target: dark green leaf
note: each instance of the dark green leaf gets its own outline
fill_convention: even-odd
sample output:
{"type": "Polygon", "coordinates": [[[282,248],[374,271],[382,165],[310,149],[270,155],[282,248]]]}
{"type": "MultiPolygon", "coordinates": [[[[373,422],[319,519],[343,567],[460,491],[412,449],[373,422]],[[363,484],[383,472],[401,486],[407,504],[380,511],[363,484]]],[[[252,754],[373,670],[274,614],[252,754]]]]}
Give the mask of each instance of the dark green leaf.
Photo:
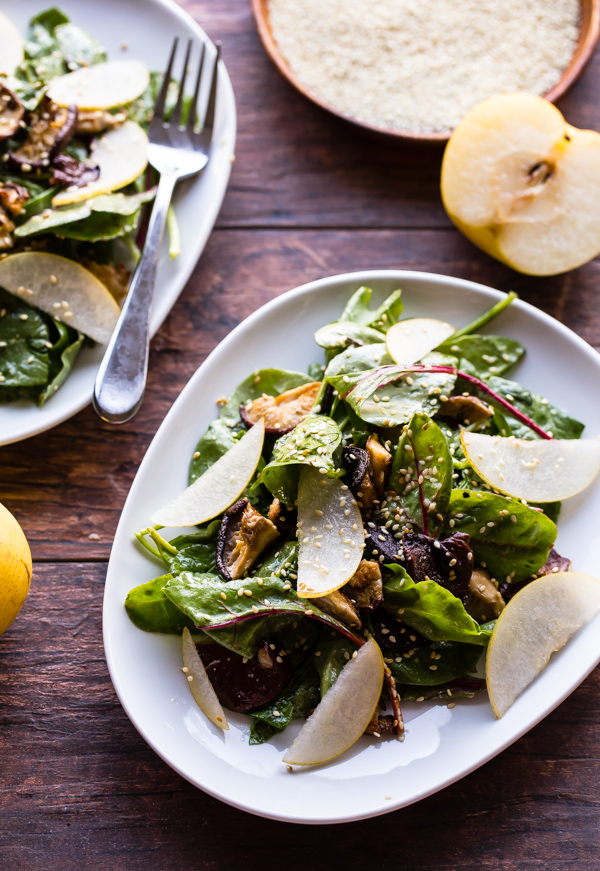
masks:
{"type": "Polygon", "coordinates": [[[372,327],[384,333],[394,324],[398,321],[403,310],[400,290],[393,292],[375,311],[369,307],[372,295],[372,289],[365,287],[361,287],[353,295],[348,302],[340,318],[340,322],[353,322],[365,326],[372,327]]]}
{"type": "Polygon", "coordinates": [[[470,323],[458,330],[436,349],[449,354],[449,346],[458,339],[463,336],[478,332],[480,330],[490,322],[512,303],[512,301],[518,298],[517,294],[511,291],[502,299],[485,312],[470,323]]]}
{"type": "Polygon", "coordinates": [[[397,683],[421,686],[432,686],[443,684],[473,672],[482,654],[481,646],[450,641],[430,641],[410,656],[405,656],[406,651],[386,650],[386,660],[397,683]]]}
{"type": "Polygon", "coordinates": [[[351,345],[361,346],[381,342],[382,335],[380,331],[373,328],[350,322],[344,322],[338,321],[320,328],[315,334],[315,340],[318,345],[326,350],[339,351],[351,345]]]}
{"type": "Polygon", "coordinates": [[[277,440],[273,448],[272,460],[263,470],[260,480],[274,496],[287,505],[293,505],[296,499],[301,465],[309,465],[315,468],[324,469],[329,477],[335,477],[339,474],[334,462],[333,455],[341,440],[341,433],[337,425],[332,419],[322,416],[310,416],[300,423],[289,433],[277,440]]]}
{"type": "Polygon", "coordinates": [[[206,432],[197,443],[193,458],[190,463],[189,474],[189,484],[193,483],[197,479],[235,444],[235,433],[230,424],[223,419],[216,419],[209,426],[206,432]]]}
{"type": "Polygon", "coordinates": [[[54,32],[59,48],[70,70],[83,66],[88,66],[106,61],[107,57],[105,49],[86,32],[76,25],[69,22],[56,26],[54,32]]]}
{"type": "Polygon", "coordinates": [[[58,333],[58,339],[49,351],[49,368],[48,383],[45,390],[40,393],[36,402],[41,406],[53,396],[64,382],[71,371],[81,348],[85,340],[84,334],[71,329],[57,321],[53,321],[58,333]]]}
{"type": "Polygon", "coordinates": [[[494,375],[503,375],[517,363],[525,354],[525,349],[520,343],[513,339],[497,336],[470,335],[459,338],[449,345],[448,351],[459,358],[458,368],[467,373],[485,379],[494,375]]]}
{"type": "Polygon", "coordinates": [[[357,648],[357,644],[346,638],[328,631],[323,631],[318,646],[319,655],[314,657],[314,663],[320,678],[320,692],[322,698],[335,682],[344,667],[348,662],[354,652],[357,648]]]}
{"type": "Polygon", "coordinates": [[[0,384],[0,391],[9,388],[25,388],[47,384],[49,369],[48,347],[49,331],[46,319],[38,311],[11,294],[0,291],[0,311],[5,313],[0,318],[0,373],[2,377],[0,384]]]}
{"type": "Polygon", "coordinates": [[[443,641],[454,641],[483,646],[487,645],[492,633],[478,624],[466,611],[461,601],[446,589],[433,581],[424,581],[416,584],[401,566],[387,565],[388,569],[393,572],[393,577],[384,584],[384,596],[383,607],[393,615],[430,640],[443,641]]]}
{"type": "Polygon", "coordinates": [[[453,490],[443,534],[448,535],[460,531],[469,534],[475,558],[475,564],[484,566],[498,582],[523,580],[533,574],[545,563],[556,536],[556,525],[541,512],[506,497],[486,492],[475,492],[467,490],[453,490]]]}
{"type": "Polygon", "coordinates": [[[195,627],[192,621],[178,608],[174,605],[164,593],[162,589],[172,575],[168,574],[134,588],[129,592],[125,601],[125,608],[132,622],[141,629],[146,631],[176,634],[180,635],[186,626],[193,631],[195,627]]]}

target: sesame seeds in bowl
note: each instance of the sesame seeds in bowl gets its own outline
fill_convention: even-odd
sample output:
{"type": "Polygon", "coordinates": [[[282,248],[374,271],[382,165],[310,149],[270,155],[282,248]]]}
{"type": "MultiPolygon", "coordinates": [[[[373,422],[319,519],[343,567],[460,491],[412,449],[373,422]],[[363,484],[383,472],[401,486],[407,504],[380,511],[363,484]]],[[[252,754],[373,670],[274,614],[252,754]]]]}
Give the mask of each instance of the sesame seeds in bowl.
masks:
{"type": "Polygon", "coordinates": [[[555,101],[576,80],[593,52],[600,30],[600,0],[506,0],[501,5],[494,0],[435,0],[417,5],[407,0],[383,0],[376,5],[367,0],[304,0],[301,16],[296,0],[251,0],[259,32],[268,54],[282,73],[299,91],[323,108],[359,126],[389,137],[444,142],[463,115],[483,99],[500,92],[527,91],[555,101]]]}

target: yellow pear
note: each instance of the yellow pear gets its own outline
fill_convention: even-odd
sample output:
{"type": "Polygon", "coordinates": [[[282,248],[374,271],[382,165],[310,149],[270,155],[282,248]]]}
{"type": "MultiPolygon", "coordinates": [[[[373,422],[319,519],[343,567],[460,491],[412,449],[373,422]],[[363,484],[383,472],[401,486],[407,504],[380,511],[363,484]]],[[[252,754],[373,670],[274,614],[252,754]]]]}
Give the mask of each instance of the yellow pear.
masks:
{"type": "Polygon", "coordinates": [[[457,227],[475,244],[494,257],[522,273],[542,276],[558,274],[582,265],[600,254],[600,133],[577,129],[568,124],[558,109],[541,97],[525,93],[510,93],[495,96],[483,101],[466,115],[456,128],[447,145],[442,165],[441,194],[446,211],[457,227]]]}
{"type": "Polygon", "coordinates": [[[32,573],[32,564],[29,546],[21,527],[13,516],[4,506],[0,503],[0,635],[9,627],[19,612],[28,594],[32,573]]]}

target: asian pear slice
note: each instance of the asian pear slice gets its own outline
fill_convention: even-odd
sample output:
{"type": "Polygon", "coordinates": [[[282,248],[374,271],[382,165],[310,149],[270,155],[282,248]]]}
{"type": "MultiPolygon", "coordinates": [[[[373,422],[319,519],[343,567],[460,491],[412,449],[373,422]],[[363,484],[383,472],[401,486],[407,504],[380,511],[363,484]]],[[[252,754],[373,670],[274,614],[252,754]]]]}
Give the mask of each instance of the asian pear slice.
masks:
{"type": "Polygon", "coordinates": [[[120,310],[114,298],[102,282],[88,270],[75,261],[56,255],[39,251],[28,251],[9,255],[0,261],[0,286],[29,304],[38,308],[102,344],[107,344],[120,314],[120,310]]]}
{"type": "Polygon", "coordinates": [[[15,71],[16,67],[23,61],[23,40],[17,28],[13,23],[4,13],[0,12],[0,75],[12,75],[15,71]]]}
{"type": "Polygon", "coordinates": [[[195,701],[206,716],[214,725],[224,730],[229,730],[228,723],[225,714],[207,674],[203,663],[198,653],[189,629],[185,626],[182,637],[182,645],[183,663],[189,686],[195,701]]]}
{"type": "Polygon", "coordinates": [[[311,466],[303,466],[300,473],[298,493],[298,533],[299,547],[297,593],[300,598],[313,598],[327,595],[344,585],[356,572],[362,558],[364,547],[364,532],[360,510],[348,487],[336,478],[328,478],[311,466]]]}
{"type": "Polygon", "coordinates": [[[363,734],[374,714],[380,698],[384,679],[384,664],[381,650],[372,637],[356,653],[343,668],[337,679],[309,718],[283,758],[284,763],[292,765],[313,765],[326,762],[340,755],[352,746],[363,734]]]}
{"type": "Polygon", "coordinates": [[[83,201],[102,194],[106,194],[124,187],[136,179],[145,169],[147,164],[148,138],[143,129],[135,121],[127,121],[122,125],[106,132],[93,143],[90,156],[86,162],[100,168],[100,175],[96,180],[82,187],[70,187],[56,195],[51,204],[56,207],[83,201]]]}
{"type": "Polygon", "coordinates": [[[138,60],[122,60],[95,64],[53,79],[49,84],[47,93],[51,100],[62,106],[76,105],[80,110],[104,110],[124,106],[137,98],[147,89],[150,80],[148,70],[145,64],[138,60]]]}
{"type": "Polygon", "coordinates": [[[587,487],[600,472],[600,440],[592,439],[569,440],[545,439],[526,440],[512,437],[491,436],[464,431],[460,435],[466,459],[481,478],[493,488],[507,495],[533,502],[547,502],[560,501],[575,495],[587,487]]]}
{"type": "Polygon", "coordinates": [[[497,621],[486,655],[486,681],[491,704],[496,717],[500,718],[523,691],[547,665],[552,654],[562,648],[570,638],[600,610],[600,581],[586,575],[570,572],[563,572],[544,576],[528,584],[511,599],[497,621]]]}
{"type": "Polygon", "coordinates": [[[225,511],[236,501],[246,488],[253,476],[261,456],[264,439],[264,421],[261,419],[201,476],[191,485],[174,499],[154,513],[151,519],[151,523],[167,527],[186,527],[203,523],[216,517],[225,511]]]}
{"type": "Polygon", "coordinates": [[[437,319],[425,318],[414,318],[400,321],[391,327],[386,335],[386,345],[388,353],[396,363],[409,365],[418,361],[455,333],[455,328],[450,324],[437,319]]]}
{"type": "Polygon", "coordinates": [[[574,269],[600,254],[600,133],[571,127],[556,107],[540,97],[525,93],[507,93],[486,99],[469,112],[457,126],[447,145],[442,165],[441,194],[447,212],[457,227],[475,244],[492,256],[521,272],[533,275],[552,275],[574,269]]]}

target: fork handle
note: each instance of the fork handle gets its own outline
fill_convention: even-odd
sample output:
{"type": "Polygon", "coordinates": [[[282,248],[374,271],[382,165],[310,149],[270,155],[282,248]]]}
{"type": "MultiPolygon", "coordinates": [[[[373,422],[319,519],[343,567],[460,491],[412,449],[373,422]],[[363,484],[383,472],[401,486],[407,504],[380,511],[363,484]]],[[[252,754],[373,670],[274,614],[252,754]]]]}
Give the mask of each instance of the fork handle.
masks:
{"type": "Polygon", "coordinates": [[[122,311],[105,353],[95,381],[93,404],[95,411],[105,421],[116,424],[125,423],[134,417],[142,403],[145,390],[149,352],[149,327],[153,296],[161,244],[169,206],[177,179],[176,171],[167,169],[161,174],[149,222],[146,240],[141,258],[134,273],[122,311]]]}

